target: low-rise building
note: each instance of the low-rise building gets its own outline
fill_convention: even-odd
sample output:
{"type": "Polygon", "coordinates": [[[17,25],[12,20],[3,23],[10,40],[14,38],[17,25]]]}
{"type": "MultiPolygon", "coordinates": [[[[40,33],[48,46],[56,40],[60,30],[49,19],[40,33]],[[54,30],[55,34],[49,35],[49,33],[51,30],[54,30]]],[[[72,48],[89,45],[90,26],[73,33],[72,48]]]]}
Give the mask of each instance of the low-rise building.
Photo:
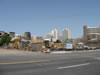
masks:
{"type": "Polygon", "coordinates": [[[15,38],[15,32],[9,32],[9,36],[13,38],[14,36],[15,38]]]}
{"type": "Polygon", "coordinates": [[[0,32],[0,38],[4,35],[6,34],[9,35],[7,32],[1,31],[0,32]]]}

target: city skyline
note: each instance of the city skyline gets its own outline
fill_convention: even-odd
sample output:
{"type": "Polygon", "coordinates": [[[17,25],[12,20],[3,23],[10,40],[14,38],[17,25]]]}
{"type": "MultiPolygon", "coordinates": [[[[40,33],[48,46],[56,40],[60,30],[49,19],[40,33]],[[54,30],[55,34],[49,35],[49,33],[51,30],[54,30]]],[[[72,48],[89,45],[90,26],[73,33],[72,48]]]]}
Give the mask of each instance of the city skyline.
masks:
{"type": "MultiPolygon", "coordinates": [[[[35,35],[30,32],[28,32],[29,33],[31,34],[31,37],[35,36],[35,37],[42,37],[45,38],[46,35],[50,37],[50,36],[54,36],[55,37],[58,36],[56,40],[59,39],[60,37],[63,37],[63,32],[64,30],[68,30],[69,32],[68,32],[68,35],[69,35],[68,37],[71,39],[75,39],[75,38],[72,38],[72,36],[71,35],[72,33],[71,33],[71,30],[67,28],[61,30],[61,32],[57,28],[55,28],[53,30],[51,30],[52,31],[45,34],[44,36],[41,36],[41,35],[35,35]],[[54,35],[55,30],[57,30],[57,33],[58,35],[54,35]],[[49,35],[51,35],[49,36],[49,35]]],[[[12,36],[16,35],[15,36],[24,36],[25,33],[27,33],[27,32],[22,32],[22,34],[18,34],[16,32],[13,31],[7,32],[7,31],[3,30],[2,31],[0,30],[0,32],[5,32],[5,33],[12,33],[13,35],[12,36]]],[[[100,28],[100,27],[96,27],[95,25],[94,27],[91,26],[88,26],[88,28],[97,28],[97,29],[100,28]]],[[[80,37],[76,37],[76,38],[80,38],[84,36],[84,29],[82,29],[83,30],[82,35],[80,37]]],[[[83,27],[86,26],[85,24],[83,27]]]]}
{"type": "Polygon", "coordinates": [[[77,38],[82,36],[83,34],[83,26],[85,25],[95,27],[100,27],[100,9],[99,11],[100,5],[100,0],[41,0],[43,1],[39,0],[0,0],[0,31],[12,32],[12,31],[17,33],[18,34],[23,34],[25,32],[30,32],[34,35],[40,36],[44,36],[52,30],[56,28],[61,32],[63,28],[64,29],[66,28],[70,29],[72,34],[71,33],[72,38],[77,38]]]}

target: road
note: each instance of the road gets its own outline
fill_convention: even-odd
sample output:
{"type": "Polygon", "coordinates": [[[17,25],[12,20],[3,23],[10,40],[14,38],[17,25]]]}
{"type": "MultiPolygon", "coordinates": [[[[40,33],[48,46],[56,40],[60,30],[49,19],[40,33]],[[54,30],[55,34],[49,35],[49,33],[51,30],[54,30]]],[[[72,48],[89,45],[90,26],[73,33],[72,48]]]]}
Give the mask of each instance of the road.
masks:
{"type": "Polygon", "coordinates": [[[4,56],[0,56],[0,75],[100,75],[100,51],[98,50],[99,51],[84,52],[74,53],[70,53],[54,54],[44,54],[30,55],[32,56],[26,55],[20,56],[14,55],[4,56]]]}

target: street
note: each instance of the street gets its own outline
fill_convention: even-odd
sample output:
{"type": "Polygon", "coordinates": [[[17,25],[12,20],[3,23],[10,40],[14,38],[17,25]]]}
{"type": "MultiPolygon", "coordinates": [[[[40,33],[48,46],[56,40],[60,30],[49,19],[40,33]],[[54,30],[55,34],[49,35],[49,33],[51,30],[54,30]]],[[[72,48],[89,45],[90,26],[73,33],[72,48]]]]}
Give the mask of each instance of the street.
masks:
{"type": "Polygon", "coordinates": [[[52,54],[53,53],[49,54],[41,54],[29,55],[31,56],[27,55],[18,56],[16,55],[0,56],[0,75],[100,75],[100,50],[96,50],[98,51],[83,52],[71,53],[60,53],[62,54],[58,53],[52,54]]]}

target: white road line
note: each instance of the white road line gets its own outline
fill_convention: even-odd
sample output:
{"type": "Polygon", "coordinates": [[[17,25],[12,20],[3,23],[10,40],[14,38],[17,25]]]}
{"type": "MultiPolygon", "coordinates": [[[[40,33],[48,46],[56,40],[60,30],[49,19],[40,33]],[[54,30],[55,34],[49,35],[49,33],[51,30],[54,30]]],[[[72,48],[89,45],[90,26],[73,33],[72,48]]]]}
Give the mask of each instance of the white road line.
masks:
{"type": "Polygon", "coordinates": [[[85,63],[83,64],[74,65],[62,67],[58,67],[58,69],[64,69],[77,67],[88,65],[91,63],[85,63]]]}

